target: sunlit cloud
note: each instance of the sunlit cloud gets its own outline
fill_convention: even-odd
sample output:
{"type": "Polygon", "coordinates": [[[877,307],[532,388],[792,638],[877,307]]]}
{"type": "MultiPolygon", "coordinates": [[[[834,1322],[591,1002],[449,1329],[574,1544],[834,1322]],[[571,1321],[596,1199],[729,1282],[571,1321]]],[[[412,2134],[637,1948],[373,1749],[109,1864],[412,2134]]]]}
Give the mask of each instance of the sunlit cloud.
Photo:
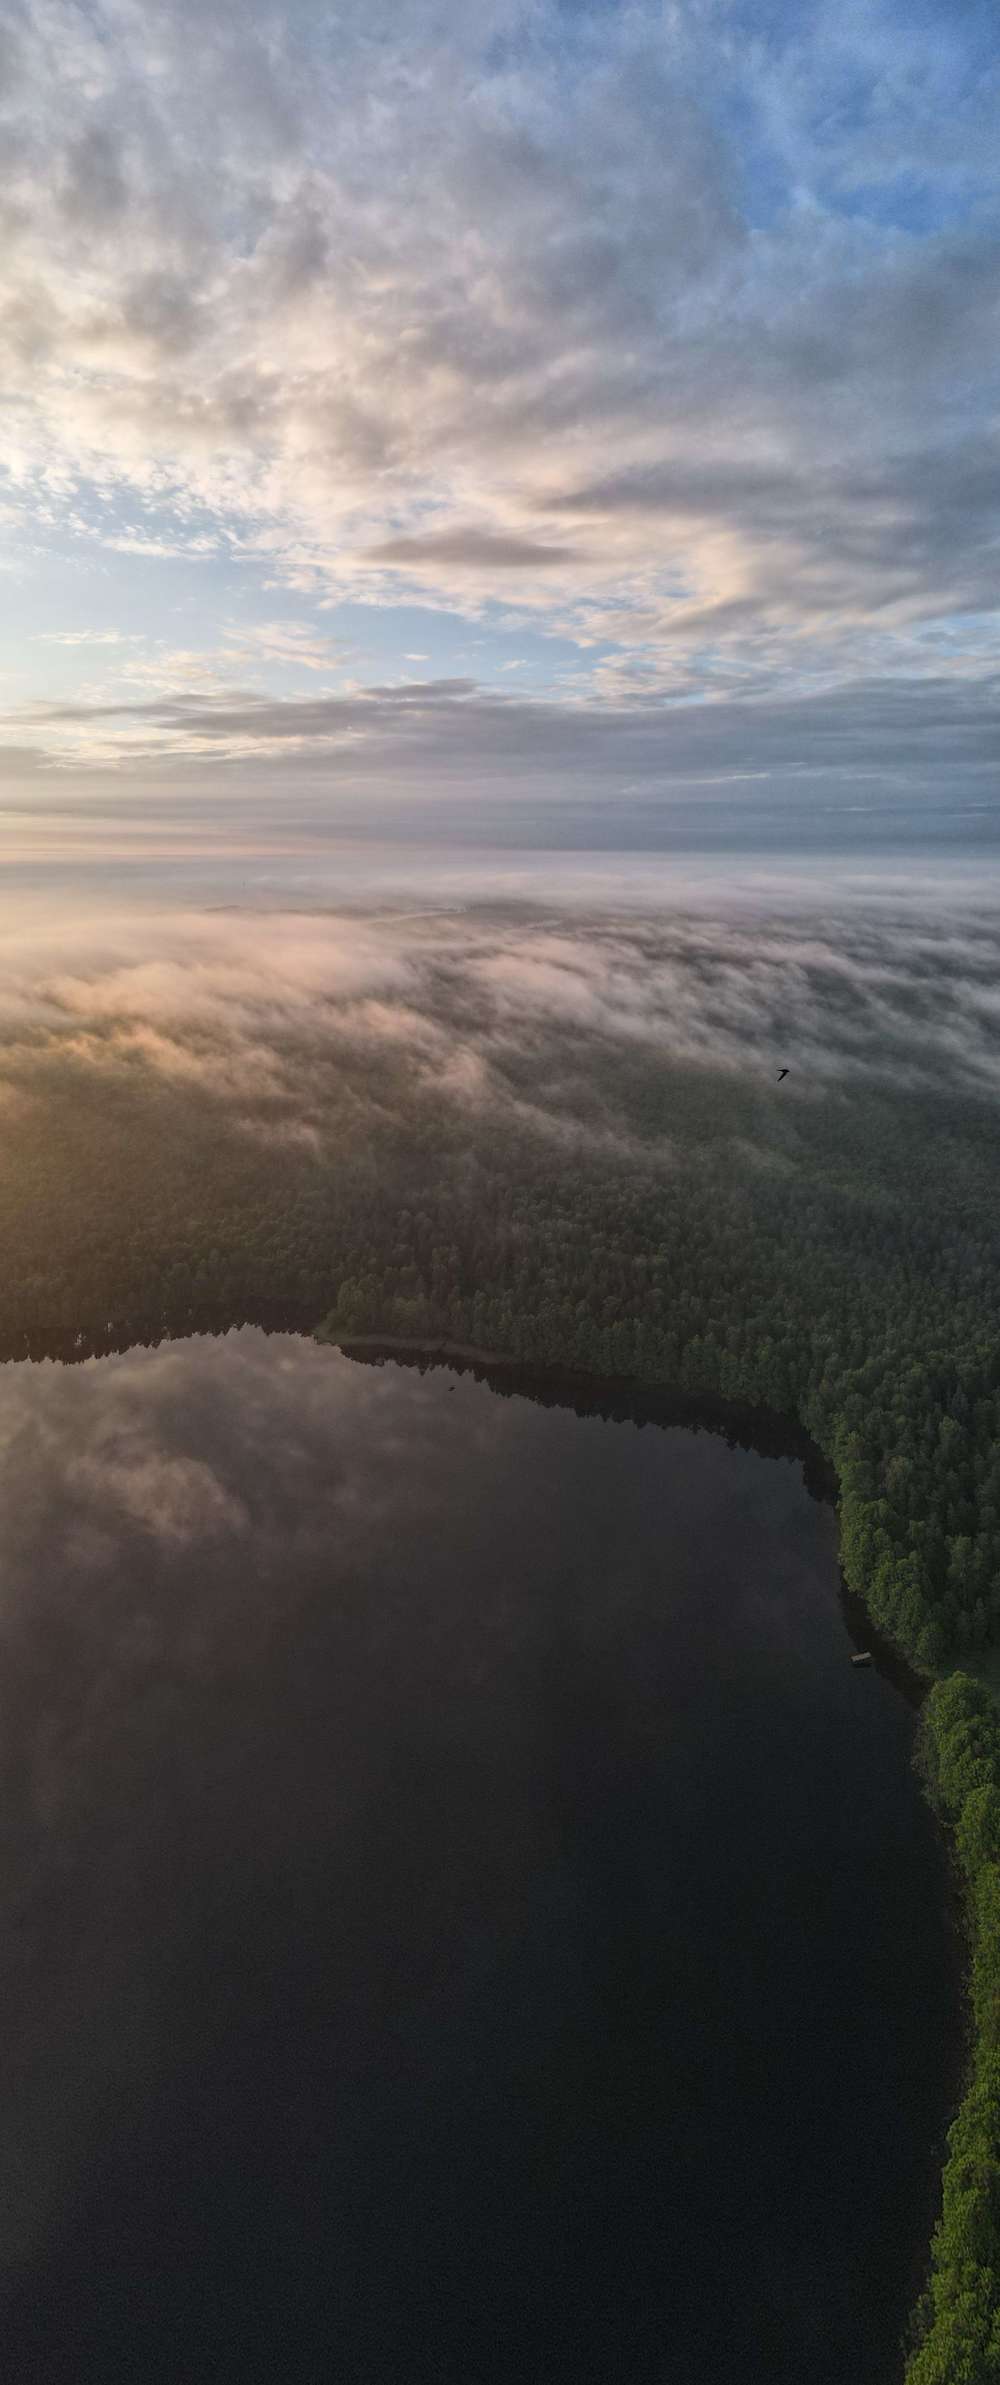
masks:
{"type": "Polygon", "coordinates": [[[74,1077],[124,1090],[149,1085],[214,1105],[230,1131],[283,1141],[335,1164],[345,1122],[383,1127],[421,1107],[460,1134],[482,1122],[589,1149],[635,1147],[627,1087],[637,1066],[657,1088],[659,1164],[673,1165],[669,1088],[680,1070],[716,1086],[724,1129],[728,1087],[768,1093],[778,1059],[792,1065],[786,1107],[835,1100],[849,1084],[901,1093],[956,1091],[993,1100],[1000,1091],[1000,905],[961,889],[945,904],[927,882],[863,895],[832,884],[821,907],[805,881],[777,906],[772,891],[704,886],[642,902],[638,880],[631,899],[613,908],[579,888],[574,903],[403,908],[176,911],[138,919],[108,910],[87,922],[11,927],[0,945],[0,1102],[43,1102],[74,1077]]]}
{"type": "MultiPolygon", "coordinates": [[[[496,633],[496,609],[577,651],[587,701],[610,708],[635,695],[724,704],[843,691],[956,677],[975,688],[996,670],[998,261],[995,50],[988,9],[839,8],[764,21],[734,0],[573,13],[547,0],[340,9],[150,0],[14,0],[4,38],[0,469],[27,576],[41,531],[98,558],[122,626],[52,625],[53,656],[131,639],[130,574],[202,573],[201,616],[230,608],[234,587],[279,591],[271,619],[208,641],[265,693],[286,692],[279,673],[334,669],[346,640],[324,637],[324,610],[401,611],[395,670],[428,659],[412,608],[496,633]]],[[[204,720],[185,729],[200,751],[244,755],[233,728],[204,720]]],[[[80,754],[130,761],[80,716],[80,754]]],[[[552,783],[549,720],[531,716],[535,754],[552,783]]]]}

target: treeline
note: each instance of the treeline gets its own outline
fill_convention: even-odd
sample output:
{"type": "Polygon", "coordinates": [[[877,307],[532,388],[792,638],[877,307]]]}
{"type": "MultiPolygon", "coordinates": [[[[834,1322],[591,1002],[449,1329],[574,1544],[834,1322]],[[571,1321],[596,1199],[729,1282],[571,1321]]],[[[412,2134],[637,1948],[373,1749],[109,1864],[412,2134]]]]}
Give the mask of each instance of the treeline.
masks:
{"type": "Polygon", "coordinates": [[[934,1685],[922,1713],[922,1752],[930,1794],[951,1829],[963,1877],[970,1944],[970,1991],[974,2029],[971,2074],[961,2108],[949,2133],[942,2213],[933,2241],[931,2278],[915,2319],[916,2344],[907,2374],[909,2385],[996,2385],[1000,2377],[1000,1715],[987,1688],[959,1673],[934,1685]]]}
{"type": "Polygon", "coordinates": [[[843,1569],[885,1630],[926,1668],[1000,1638],[1000,1317],[987,1298],[934,1264],[919,1265],[882,1219],[875,1230],[863,1200],[832,1193],[801,1211],[794,1187],[737,1188],[686,1169],[657,1182],[584,1171],[509,1183],[484,1172],[470,1201],[453,1187],[372,1223],[351,1251],[330,1315],[333,1329],[450,1336],[533,1362],[614,1373],[773,1408],[801,1420],[840,1475],[843,1569]]]}
{"type": "MultiPolygon", "coordinates": [[[[325,1134],[307,1139],[263,1103],[249,1124],[206,1095],[139,1075],[110,1091],[63,1068],[11,1117],[0,1154],[0,1346],[48,1331],[167,1326],[285,1301],[342,1329],[453,1337],[539,1364],[573,1367],[769,1407],[800,1420],[840,1475],[844,1572],[886,1630],[924,1667],[972,1657],[1000,1639],[1000,1138],[985,1105],[845,1092],[794,1108],[732,1091],[739,1135],[724,1134],[729,1080],[676,1078],[661,1063],[626,1085],[628,1141],[590,1139],[565,1111],[557,1133],[540,1131],[489,1105],[475,1111],[409,1079],[402,1062],[392,1078],[329,1078],[325,1134]],[[668,1110],[674,1133],[665,1151],[660,1130],[668,1110]]],[[[596,1046],[588,1055],[587,1099],[612,1065],[596,1046]]]]}

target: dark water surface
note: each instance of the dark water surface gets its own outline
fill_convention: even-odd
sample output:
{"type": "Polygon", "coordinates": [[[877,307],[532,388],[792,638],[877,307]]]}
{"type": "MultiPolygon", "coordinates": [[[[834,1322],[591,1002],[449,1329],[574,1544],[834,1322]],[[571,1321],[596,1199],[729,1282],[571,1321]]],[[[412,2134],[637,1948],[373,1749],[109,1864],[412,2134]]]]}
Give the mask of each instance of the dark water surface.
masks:
{"type": "Polygon", "coordinates": [[[887,1678],[850,1669],[832,1512],[808,1497],[800,1466],[697,1433],[581,1417],[443,1370],[362,1366],[307,1341],[245,1331],[78,1365],[7,1366],[0,1375],[3,1823],[0,2117],[7,2383],[250,2380],[532,2385],[889,2385],[926,2245],[961,2028],[945,1860],[910,1768],[914,1716],[887,1678]]]}

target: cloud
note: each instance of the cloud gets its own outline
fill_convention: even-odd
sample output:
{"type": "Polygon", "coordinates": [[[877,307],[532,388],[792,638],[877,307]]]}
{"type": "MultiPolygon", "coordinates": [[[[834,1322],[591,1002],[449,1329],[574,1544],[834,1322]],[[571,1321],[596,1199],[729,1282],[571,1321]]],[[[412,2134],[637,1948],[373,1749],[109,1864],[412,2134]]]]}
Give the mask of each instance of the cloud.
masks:
{"type": "Polygon", "coordinates": [[[38,635],[47,643],[70,647],[83,646],[99,646],[116,647],[139,642],[138,633],[126,633],[116,629],[78,629],[72,630],[42,632],[38,635]]]}
{"type": "Polygon", "coordinates": [[[561,547],[499,532],[458,525],[448,530],[390,538],[366,550],[368,560],[413,566],[446,567],[492,571],[547,569],[581,560],[580,554],[561,547]]]}
{"type": "Polygon", "coordinates": [[[44,751],[33,745],[2,743],[0,747],[0,779],[10,778],[16,780],[31,777],[43,768],[45,759],[44,751]]]}
{"type": "MultiPolygon", "coordinates": [[[[468,677],[443,677],[278,697],[215,682],[183,692],[195,665],[183,657],[158,691],[101,701],[78,699],[9,713],[5,726],[48,783],[77,787],[87,759],[95,779],[112,764],[119,793],[109,819],[148,821],[150,772],[173,798],[173,834],[188,835],[194,818],[217,829],[237,809],[247,830],[267,813],[270,836],[294,849],[304,834],[323,841],[350,827],[369,836],[397,833],[406,818],[423,834],[483,837],[495,829],[564,846],[699,841],[709,849],[723,832],[767,850],[802,838],[838,840],[850,822],[857,839],[951,832],[964,804],[969,835],[978,804],[983,848],[996,833],[997,684],[953,670],[915,678],[849,681],[796,696],[731,693],[726,702],[667,700],[654,689],[609,684],[603,698],[534,696],[514,687],[484,688],[468,677]],[[223,759],[237,772],[228,797],[205,784],[204,767],[223,759]],[[273,798],[280,784],[285,795],[279,816],[273,798]]],[[[156,661],[143,665],[142,686],[156,690],[156,661]]]]}
{"type": "Polygon", "coordinates": [[[159,538],[131,532],[107,537],[104,542],[112,551],[127,555],[167,559],[174,559],[188,552],[190,547],[184,542],[159,538]]]}
{"type": "Polygon", "coordinates": [[[327,672],[350,651],[341,640],[319,634],[308,624],[295,620],[277,619],[229,631],[221,656],[221,662],[238,664],[242,661],[274,662],[312,671],[327,672]]]}
{"type": "Polygon", "coordinates": [[[473,1144],[481,1126],[588,1150],[645,1154],[656,1165],[674,1165],[673,1111],[684,1142],[688,1078],[717,1091],[713,1136],[755,1143],[752,1103],[768,1100],[778,1064],[791,1066],[786,1113],[793,1144],[797,1106],[835,1103],[849,1086],[899,1096],[961,1092],[988,1101],[1000,1094],[1000,905],[965,889],[944,905],[937,885],[862,891],[827,875],[823,903],[806,880],[779,899],[748,882],[727,894],[718,885],[650,895],[647,873],[613,906],[598,877],[556,907],[542,900],[542,873],[533,903],[453,902],[452,908],[163,913],[138,920],[110,913],[44,933],[11,924],[0,950],[0,1090],[15,1157],[20,1105],[64,1099],[75,1078],[211,1106],[222,1130],[295,1147],[306,1164],[341,1165],[348,1151],[377,1151],[382,1132],[399,1125],[473,1144]]]}
{"type": "MultiPolygon", "coordinates": [[[[617,649],[628,667],[697,693],[807,687],[814,672],[880,680],[889,662],[934,675],[922,636],[943,618],[995,613],[997,268],[996,68],[978,11],[816,8],[807,25],[719,0],[691,9],[568,10],[551,0],[393,8],[285,11],[265,0],[58,9],[15,0],[4,84],[0,463],[28,523],[97,493],[108,508],[104,543],[132,562],[232,548],[242,567],[324,600],[421,600],[475,614],[513,583],[520,611],[564,636],[617,649]]],[[[965,672],[989,667],[972,639],[965,672]]]]}

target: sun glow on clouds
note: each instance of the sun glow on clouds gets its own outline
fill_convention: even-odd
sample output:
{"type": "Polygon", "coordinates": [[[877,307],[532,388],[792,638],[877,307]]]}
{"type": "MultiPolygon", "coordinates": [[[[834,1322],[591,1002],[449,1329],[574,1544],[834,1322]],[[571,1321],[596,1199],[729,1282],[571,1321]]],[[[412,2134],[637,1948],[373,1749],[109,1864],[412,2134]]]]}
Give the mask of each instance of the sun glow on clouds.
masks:
{"type": "MultiPolygon", "coordinates": [[[[809,883],[675,881],[653,907],[647,873],[610,894],[596,877],[559,902],[473,903],[428,911],[414,906],[202,912],[163,909],[142,919],[108,908],[89,919],[11,922],[0,940],[0,1100],[44,1099],[75,1070],[109,1083],[157,1082],[216,1101],[239,1126],[335,1150],[343,1097],[385,1110],[397,1097],[380,1071],[386,1062],[409,1100],[421,1094],[523,1123],[526,1067],[554,1096],[531,1104],[531,1124],[546,1135],[568,1131],[560,1089],[598,1056],[605,1090],[615,1083],[615,1057],[643,1056],[651,1067],[691,1066],[771,1087],[777,1045],[794,1047],[794,1101],[831,1098],[848,1079],[914,1089],[945,1086],[991,1097],[1000,1088],[998,966],[1000,907],[967,881],[948,891],[925,877],[860,893],[848,879],[809,883]]],[[[602,1124],[590,1108],[578,1129],[591,1139],[602,1124]]],[[[605,1131],[619,1131],[609,1107],[605,1131]]]]}
{"type": "MultiPolygon", "coordinates": [[[[829,769],[843,786],[865,771],[866,705],[946,681],[976,740],[996,653],[998,223],[994,114],[999,79],[988,11],[832,5],[763,18],[748,0],[571,12],[549,0],[406,0],[327,11],[265,0],[12,0],[3,39],[0,109],[6,143],[0,255],[0,495],[13,545],[1,694],[13,774],[137,773],[169,762],[174,785],[263,756],[291,775],[356,758],[419,792],[454,771],[474,804],[483,768],[536,777],[571,806],[581,750],[606,735],[595,783],[613,807],[615,774],[635,774],[633,719],[707,712],[723,769],[767,772],[782,706],[838,698],[841,732],[829,769]]],[[[906,775],[913,733],[899,728],[896,766],[906,775]]]]}

